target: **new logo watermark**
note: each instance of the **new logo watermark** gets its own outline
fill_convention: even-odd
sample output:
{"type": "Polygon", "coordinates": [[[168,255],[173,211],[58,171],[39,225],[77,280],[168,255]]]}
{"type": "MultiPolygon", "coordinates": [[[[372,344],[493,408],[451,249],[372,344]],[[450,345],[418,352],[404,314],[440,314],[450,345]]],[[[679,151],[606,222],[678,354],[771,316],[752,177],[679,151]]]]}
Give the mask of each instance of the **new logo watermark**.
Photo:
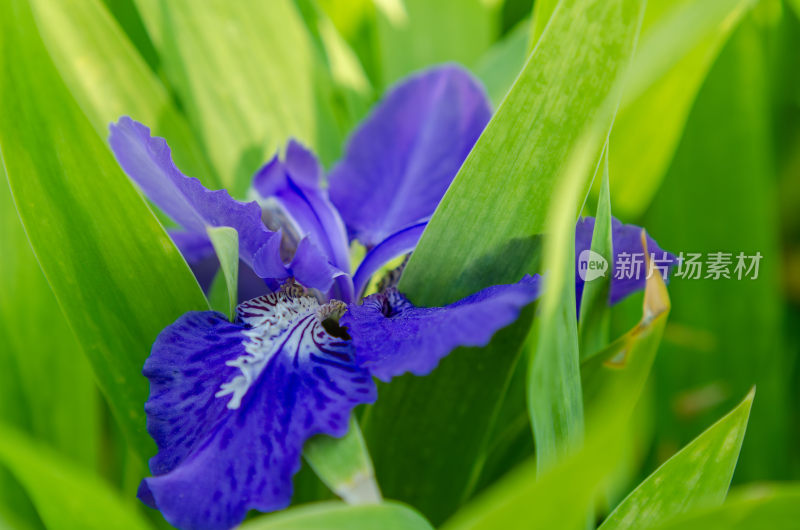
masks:
{"type": "Polygon", "coordinates": [[[602,277],[606,276],[608,269],[608,261],[600,254],[589,249],[585,249],[579,254],[578,261],[578,272],[581,279],[586,282],[602,277]]]}

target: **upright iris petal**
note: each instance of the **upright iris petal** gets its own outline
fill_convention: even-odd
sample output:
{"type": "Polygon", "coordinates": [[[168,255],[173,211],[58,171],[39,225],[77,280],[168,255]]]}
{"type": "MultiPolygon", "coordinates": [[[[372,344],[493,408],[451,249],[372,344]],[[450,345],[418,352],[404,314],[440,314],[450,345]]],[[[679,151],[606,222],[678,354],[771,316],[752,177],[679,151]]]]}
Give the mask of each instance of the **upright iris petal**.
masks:
{"type": "Polygon", "coordinates": [[[483,89],[471,75],[457,66],[446,66],[426,71],[400,84],[390,92],[350,139],[344,159],[332,171],[329,179],[331,197],[346,223],[352,237],[371,247],[408,226],[428,220],[491,116],[489,105],[483,89]]]}
{"type": "MultiPolygon", "coordinates": [[[[322,169],[314,155],[295,141],[290,141],[287,147],[285,161],[281,161],[277,155],[257,172],[253,180],[252,190],[262,207],[264,220],[275,230],[282,229],[286,245],[293,247],[288,253],[293,254],[302,239],[308,238],[308,244],[312,242],[329,263],[345,274],[350,270],[349,248],[345,226],[336,209],[328,198],[327,191],[322,188],[322,169]]],[[[349,276],[342,274],[338,276],[339,288],[336,294],[337,298],[350,302],[353,297],[353,288],[349,276]]]]}

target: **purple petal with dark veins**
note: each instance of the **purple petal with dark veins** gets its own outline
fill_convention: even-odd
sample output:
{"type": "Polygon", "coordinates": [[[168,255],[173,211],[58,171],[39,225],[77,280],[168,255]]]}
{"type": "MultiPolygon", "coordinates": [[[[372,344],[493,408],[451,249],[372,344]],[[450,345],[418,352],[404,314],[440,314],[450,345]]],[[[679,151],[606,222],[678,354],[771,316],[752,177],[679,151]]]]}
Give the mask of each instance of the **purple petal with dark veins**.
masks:
{"type": "Polygon", "coordinates": [[[350,342],[327,334],[320,319],[338,315],[342,305],[321,306],[294,287],[240,304],[236,323],[229,323],[222,314],[211,312],[189,312],[160,334],[143,371],[152,384],[146,408],[149,429],[160,450],[150,463],[154,476],[144,480],[138,496],[158,508],[172,525],[187,529],[228,529],[242,522],[248,510],[271,511],[288,506],[292,492],[292,478],[300,466],[300,457],[304,441],[318,433],[341,437],[347,430],[349,414],[357,404],[374,402],[377,390],[368,372],[356,365],[350,342]]]}
{"type": "Polygon", "coordinates": [[[357,362],[376,377],[384,381],[407,372],[420,376],[429,374],[447,354],[458,346],[485,346],[496,331],[512,323],[524,306],[534,301],[539,295],[539,276],[527,276],[515,284],[491,286],[448,306],[435,308],[417,308],[394,288],[366,297],[361,305],[350,305],[340,322],[352,339],[357,362]]]}
{"type": "Polygon", "coordinates": [[[427,223],[420,223],[393,234],[384,240],[368,252],[359,266],[353,278],[356,297],[360,297],[363,291],[373,274],[393,259],[413,251],[417,244],[427,223]]]}
{"type": "Polygon", "coordinates": [[[407,226],[427,220],[433,213],[458,170],[491,116],[490,107],[483,88],[466,70],[454,65],[446,65],[422,72],[395,86],[350,138],[345,157],[332,171],[329,177],[331,199],[341,214],[352,237],[371,247],[407,226]]]}
{"type": "MultiPolygon", "coordinates": [[[[608,268],[612,271],[609,293],[609,304],[614,305],[634,292],[644,289],[649,271],[644,262],[643,256],[644,252],[641,240],[642,227],[630,224],[624,224],[616,218],[612,218],[612,230],[613,264],[608,268]],[[628,259],[625,255],[631,256],[638,255],[641,262],[639,273],[636,273],[635,258],[631,257],[630,266],[622,264],[628,259]]],[[[580,278],[578,261],[581,252],[591,248],[591,244],[595,221],[594,217],[586,217],[579,219],[576,228],[575,250],[576,268],[576,289],[577,301],[579,310],[584,285],[584,281],[580,278]]],[[[674,266],[678,264],[678,258],[672,254],[664,251],[648,233],[647,238],[648,253],[665,265],[674,266]]],[[[669,280],[668,276],[665,281],[669,280]]]]}

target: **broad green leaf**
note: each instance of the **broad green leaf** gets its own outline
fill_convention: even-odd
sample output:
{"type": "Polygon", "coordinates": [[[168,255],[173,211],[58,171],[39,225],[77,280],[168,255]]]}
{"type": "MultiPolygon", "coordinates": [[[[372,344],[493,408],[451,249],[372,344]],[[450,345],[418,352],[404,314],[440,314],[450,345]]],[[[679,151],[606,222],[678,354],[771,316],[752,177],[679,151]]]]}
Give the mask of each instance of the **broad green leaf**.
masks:
{"type": "Polygon", "coordinates": [[[621,431],[608,429],[603,437],[588,444],[576,454],[569,456],[544,473],[539,475],[535,461],[523,463],[459,511],[442,526],[443,530],[492,530],[500,528],[507,530],[549,530],[555,528],[568,530],[581,528],[594,497],[599,491],[604,478],[609,474],[620,457],[621,431]]]}
{"type": "Polygon", "coordinates": [[[150,126],[156,135],[165,137],[170,143],[176,164],[211,187],[219,187],[219,181],[208,160],[205,150],[189,127],[183,115],[178,112],[168,91],[147,65],[100,0],[65,0],[57,2],[46,0],[32,0],[31,4],[41,33],[50,54],[63,79],[93,126],[104,140],[108,135],[108,126],[122,116],[127,115],[150,126]]]}
{"type": "MultiPolygon", "coordinates": [[[[526,273],[535,273],[550,197],[584,129],[592,122],[600,132],[584,144],[580,177],[590,176],[605,141],[612,115],[606,101],[629,60],[642,6],[635,0],[596,1],[578,0],[561,10],[455,179],[404,272],[400,287],[417,305],[436,306],[449,303],[491,284],[516,282],[526,273]]],[[[362,425],[385,496],[412,503],[437,525],[472,494],[479,479],[492,426],[498,415],[532,317],[532,309],[524,312],[518,323],[499,333],[487,349],[461,349],[450,354],[432,374],[423,378],[403,377],[380,389],[381,399],[366,412],[362,425]]],[[[578,190],[564,204],[571,208],[573,229],[583,190],[578,190]]]]}
{"type": "Polygon", "coordinates": [[[791,469],[786,464],[792,455],[791,418],[793,349],[782,336],[784,292],[777,204],[778,191],[770,136],[771,132],[764,36],[750,17],[742,22],[713,67],[697,99],[671,169],[644,222],[661,246],[676,253],[700,253],[703,262],[711,252],[731,252],[731,280],[673,278],[669,288],[675,306],[656,368],[656,443],[664,447],[680,447],[692,439],[694,434],[733,406],[734,400],[756,383],[759,391],[737,469],[737,480],[791,478],[791,469]],[[762,254],[757,279],[738,279],[734,271],[740,251],[747,256],[762,254]]]}
{"type": "Polygon", "coordinates": [[[789,4],[794,8],[796,14],[800,19],[800,0],[789,0],[789,4]]]}
{"type": "Polygon", "coordinates": [[[0,82],[0,99],[5,103],[0,118],[0,150],[16,206],[37,259],[68,322],[92,365],[97,381],[123,431],[141,458],[149,455],[154,446],[146,432],[143,404],[147,396],[147,383],[140,370],[157,334],[185,311],[208,308],[201,290],[176,248],[88,122],[58,76],[35,29],[35,25],[27,4],[18,0],[2,0],[0,58],[4,74],[0,82]]]}
{"type": "Polygon", "coordinates": [[[198,3],[191,0],[135,0],[149,33],[160,54],[166,76],[180,97],[192,126],[200,134],[223,184],[237,196],[243,195],[255,170],[292,136],[317,152],[325,162],[330,162],[337,151],[340,139],[331,134],[329,108],[317,105],[317,77],[322,71],[307,31],[292,0],[272,0],[268,2],[232,2],[228,0],[211,0],[198,3]]]}
{"type": "Polygon", "coordinates": [[[585,282],[580,305],[581,309],[578,328],[579,332],[580,355],[582,359],[604,347],[608,343],[610,331],[610,309],[608,303],[611,278],[613,271],[613,252],[611,215],[609,163],[609,149],[606,145],[602,163],[602,178],[592,238],[591,251],[601,256],[608,265],[604,275],[589,282],[585,282]]]}
{"type": "Polygon", "coordinates": [[[612,191],[618,213],[624,216],[640,215],[652,199],[672,158],[679,141],[693,102],[702,83],[723,45],[746,11],[753,4],[753,0],[649,0],[642,37],[610,141],[619,155],[611,159],[612,191]]]}
{"type": "Polygon", "coordinates": [[[350,504],[380,503],[381,495],[377,485],[371,460],[358,422],[352,416],[347,434],[341,438],[319,435],[307,442],[303,452],[304,457],[319,478],[338,496],[350,504]]]}
{"type": "Polygon", "coordinates": [[[500,404],[518,360],[521,346],[533,317],[534,306],[522,312],[516,324],[498,332],[487,348],[464,348],[456,350],[443,360],[433,373],[423,378],[407,375],[393,379],[390,385],[381,385],[379,389],[380,398],[376,404],[366,409],[360,421],[384,495],[411,503],[436,524],[445,519],[473,492],[479,478],[488,443],[488,434],[500,410],[500,404]]]}
{"type": "Polygon", "coordinates": [[[125,502],[101,479],[90,470],[76,466],[45,446],[7,426],[0,424],[0,462],[10,470],[24,486],[34,503],[40,516],[48,529],[57,530],[88,529],[106,530],[110,525],[122,529],[144,529],[152,528],[136,510],[132,502],[125,502]]]}
{"type": "Polygon", "coordinates": [[[733,490],[724,504],[714,507],[695,510],[657,526],[658,530],[746,530],[785,529],[795,527],[800,519],[800,485],[796,481],[787,483],[761,484],[744,487],[738,490],[733,490]]]}
{"type": "Polygon", "coordinates": [[[5,376],[0,384],[0,421],[16,426],[46,441],[55,449],[87,467],[96,466],[100,427],[98,395],[90,367],[62,314],[53,310],[56,301],[31,249],[15,208],[4,172],[0,169],[0,291],[0,332],[4,344],[0,348],[0,372],[5,376]]]}
{"type": "Polygon", "coordinates": [[[350,506],[336,502],[327,502],[302,505],[278,514],[256,518],[242,525],[240,530],[304,530],[315,528],[330,530],[371,530],[377,528],[384,530],[432,530],[431,525],[420,515],[412,509],[401,504],[390,502],[373,505],[350,506]]]}
{"type": "Polygon", "coordinates": [[[630,430],[630,415],[626,413],[636,403],[627,394],[624,385],[606,385],[598,397],[597,408],[598,414],[587,426],[586,440],[580,448],[573,447],[571,451],[543,472],[539,471],[535,462],[529,461],[517,467],[460,510],[442,527],[446,530],[481,529],[548,529],[557,528],[567,530],[585,528],[586,519],[594,500],[621,460],[630,430]]]}
{"type": "Polygon", "coordinates": [[[238,242],[238,234],[235,228],[225,226],[219,227],[214,227],[208,226],[206,231],[213,246],[220,264],[220,271],[224,278],[227,296],[226,299],[227,303],[226,310],[229,320],[233,321],[238,299],[238,277],[239,265],[238,242]]]}
{"type": "MultiPolygon", "coordinates": [[[[632,0],[604,2],[573,0],[562,5],[516,82],[466,160],[435,213],[405,271],[400,286],[419,305],[433,305],[454,301],[488,285],[518,281],[522,275],[536,269],[538,235],[545,231],[551,197],[572,151],[586,128],[596,119],[603,119],[607,131],[614,115],[604,103],[629,62],[640,19],[641,4],[632,0]],[[511,260],[511,252],[519,252],[511,260]]],[[[599,159],[604,137],[593,153],[599,159]]],[[[575,215],[583,194],[575,201],[575,215]]]]}
{"type": "Polygon", "coordinates": [[[585,514],[589,512],[595,497],[619,466],[627,443],[632,412],[638,401],[663,329],[669,305],[664,281],[656,274],[648,280],[644,315],[641,324],[618,341],[616,348],[595,358],[601,362],[595,368],[582,366],[592,380],[592,400],[588,409],[586,441],[580,448],[572,446],[564,456],[542,472],[535,463],[531,462],[512,472],[460,511],[444,527],[448,529],[477,528],[580,528],[585,522],[585,514]],[[616,360],[616,365],[608,366],[608,360],[616,360]]]}
{"type": "Polygon", "coordinates": [[[413,72],[434,64],[446,62],[456,62],[468,65],[473,64],[489,47],[495,37],[499,21],[496,6],[482,0],[404,0],[398,4],[405,6],[403,11],[379,9],[377,24],[377,43],[382,71],[382,84],[386,86],[413,72]]]}
{"type": "Polygon", "coordinates": [[[527,46],[529,50],[533,50],[539,41],[546,27],[558,6],[560,0],[537,0],[534,4],[532,22],[528,32],[527,46]]]}
{"type": "Polygon", "coordinates": [[[755,392],[753,389],[739,406],[709,428],[660,467],[626,497],[622,502],[608,517],[600,528],[606,530],[629,528],[644,528],[654,526],[663,521],[696,507],[722,504],[726,496],[744,437],[755,392]]]}
{"type": "Polygon", "coordinates": [[[523,20],[506,35],[485,52],[472,69],[475,74],[483,83],[491,100],[495,107],[499,106],[522,69],[528,56],[527,43],[530,25],[528,20],[523,20]]]}

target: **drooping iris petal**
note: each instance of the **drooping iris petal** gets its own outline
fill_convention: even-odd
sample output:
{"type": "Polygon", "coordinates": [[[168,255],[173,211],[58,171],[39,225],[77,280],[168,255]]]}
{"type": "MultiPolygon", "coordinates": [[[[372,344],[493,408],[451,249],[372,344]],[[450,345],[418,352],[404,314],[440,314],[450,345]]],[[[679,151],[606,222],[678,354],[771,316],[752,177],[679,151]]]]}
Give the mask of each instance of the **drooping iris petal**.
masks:
{"type": "Polygon", "coordinates": [[[391,235],[368,252],[359,266],[353,278],[356,297],[360,296],[373,274],[393,259],[413,251],[417,244],[427,223],[419,223],[391,235]]]}
{"type": "Polygon", "coordinates": [[[468,72],[458,66],[448,65],[426,71],[411,78],[392,89],[381,103],[359,127],[349,141],[344,159],[333,169],[329,177],[331,199],[342,215],[352,237],[371,247],[404,228],[429,219],[458,170],[491,116],[489,104],[482,87],[468,72]]]}
{"type": "Polygon", "coordinates": [[[139,496],[157,507],[171,523],[181,528],[227,529],[239,524],[249,510],[272,511],[289,505],[292,489],[292,477],[299,468],[303,443],[318,432],[340,437],[346,432],[352,407],[374,401],[377,392],[369,373],[355,364],[351,343],[328,333],[321,322],[344,308],[342,303],[320,306],[315,298],[301,294],[296,286],[239,305],[237,323],[230,323],[218,312],[195,312],[184,315],[160,334],[143,371],[152,384],[146,408],[149,430],[160,450],[150,463],[154,476],[144,480],[139,496]]]}
{"type": "MultiPolygon", "coordinates": [[[[634,292],[644,289],[649,271],[644,259],[644,252],[641,239],[642,227],[624,223],[612,217],[612,231],[613,263],[609,267],[611,278],[609,293],[609,304],[614,305],[634,292]]],[[[576,258],[576,291],[578,307],[580,306],[584,283],[579,274],[579,260],[581,252],[591,248],[591,244],[595,221],[594,217],[584,217],[579,220],[576,226],[575,254],[576,258]]],[[[654,260],[653,266],[664,272],[666,267],[678,265],[678,258],[672,254],[665,251],[647,234],[647,250],[654,260]]]]}
{"type": "Polygon", "coordinates": [[[527,276],[515,284],[491,286],[446,307],[430,308],[415,307],[394,288],[366,297],[361,305],[351,305],[340,321],[352,339],[357,362],[376,377],[384,381],[407,372],[417,375],[427,375],[437,366],[438,362],[455,348],[461,346],[485,346],[496,331],[512,323],[523,307],[535,300],[539,294],[539,276],[527,276]]]}
{"type": "MultiPolygon", "coordinates": [[[[228,226],[236,229],[238,234],[240,258],[251,267],[259,277],[267,279],[283,279],[292,276],[293,272],[282,265],[279,256],[274,256],[266,250],[280,248],[270,243],[280,239],[280,234],[269,230],[263,225],[261,207],[255,202],[246,203],[234,200],[225,190],[208,191],[197,179],[184,176],[173,163],[170,150],[164,138],[151,137],[149,128],[127,117],[122,117],[117,123],[110,126],[110,145],[118,161],[127,174],[137,183],[144,193],[168,215],[188,231],[204,235],[208,226],[228,226]]],[[[323,283],[313,283],[320,277],[302,278],[295,275],[306,286],[327,290],[334,279],[327,277],[323,283]]]]}
{"type": "MultiPolygon", "coordinates": [[[[253,191],[258,198],[266,220],[275,224],[272,228],[276,230],[281,229],[293,248],[289,253],[293,254],[304,237],[308,239],[307,245],[313,245],[326,260],[342,273],[350,272],[348,240],[344,224],[337,210],[330,201],[326,190],[322,189],[322,168],[312,153],[293,140],[287,145],[286,158],[283,162],[276,156],[256,173],[252,185],[253,191]]],[[[340,288],[335,297],[350,302],[353,296],[349,276],[345,274],[338,274],[340,288]]]]}

